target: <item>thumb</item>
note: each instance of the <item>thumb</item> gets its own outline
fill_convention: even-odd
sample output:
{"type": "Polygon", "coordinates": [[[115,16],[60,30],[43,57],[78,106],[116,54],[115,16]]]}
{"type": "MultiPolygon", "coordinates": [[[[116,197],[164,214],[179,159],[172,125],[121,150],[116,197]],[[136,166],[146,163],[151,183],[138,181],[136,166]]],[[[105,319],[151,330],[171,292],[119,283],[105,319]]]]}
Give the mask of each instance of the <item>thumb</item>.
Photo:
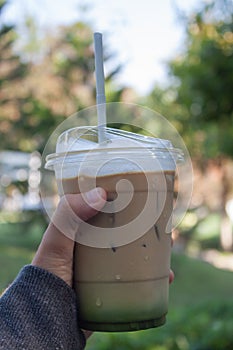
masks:
{"type": "Polygon", "coordinates": [[[80,219],[85,221],[95,215],[104,205],[106,201],[106,194],[105,190],[99,187],[93,189],[88,192],[81,194],[78,195],[79,197],[80,196],[79,200],[77,200],[77,195],[76,195],[74,194],[69,194],[65,196],[65,198],[73,211],[80,219]]]}
{"type": "Polygon", "coordinates": [[[106,192],[101,188],[96,188],[82,195],[80,194],[70,194],[62,197],[49,225],[43,237],[42,241],[32,262],[32,265],[41,267],[55,274],[64,280],[71,286],[72,280],[72,263],[73,259],[74,237],[82,220],[87,220],[96,214],[104,205],[106,201],[106,192]]]}
{"type": "Polygon", "coordinates": [[[101,188],[95,188],[90,191],[83,194],[68,194],[62,197],[60,201],[57,209],[54,214],[52,218],[52,223],[59,231],[63,233],[68,237],[74,240],[79,226],[82,221],[86,221],[97,213],[104,205],[106,201],[106,192],[101,188]]]}

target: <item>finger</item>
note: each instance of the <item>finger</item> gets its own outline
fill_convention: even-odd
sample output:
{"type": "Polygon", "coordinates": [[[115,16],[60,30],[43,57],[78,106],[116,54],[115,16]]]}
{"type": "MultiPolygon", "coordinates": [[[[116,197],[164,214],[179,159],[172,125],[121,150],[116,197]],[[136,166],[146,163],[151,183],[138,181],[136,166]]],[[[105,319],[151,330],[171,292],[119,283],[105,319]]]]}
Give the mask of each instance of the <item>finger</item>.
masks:
{"type": "Polygon", "coordinates": [[[54,215],[51,222],[44,235],[42,241],[32,262],[33,265],[39,266],[59,275],[60,273],[60,277],[64,276],[64,271],[59,271],[63,266],[66,271],[72,268],[72,264],[74,243],[73,237],[74,237],[79,225],[82,220],[86,220],[96,214],[104,205],[106,201],[106,192],[99,187],[88,192],[84,195],[78,194],[70,194],[62,198],[54,215]]]}
{"type": "Polygon", "coordinates": [[[61,232],[71,239],[74,240],[79,226],[82,221],[86,221],[97,213],[104,205],[106,201],[106,192],[101,188],[96,188],[92,190],[83,194],[68,194],[62,197],[59,203],[58,208],[52,218],[52,224],[61,232]]]}
{"type": "Polygon", "coordinates": [[[174,276],[175,278],[174,274],[175,273],[171,270],[170,269],[169,280],[169,284],[171,284],[174,280],[174,276]]]}

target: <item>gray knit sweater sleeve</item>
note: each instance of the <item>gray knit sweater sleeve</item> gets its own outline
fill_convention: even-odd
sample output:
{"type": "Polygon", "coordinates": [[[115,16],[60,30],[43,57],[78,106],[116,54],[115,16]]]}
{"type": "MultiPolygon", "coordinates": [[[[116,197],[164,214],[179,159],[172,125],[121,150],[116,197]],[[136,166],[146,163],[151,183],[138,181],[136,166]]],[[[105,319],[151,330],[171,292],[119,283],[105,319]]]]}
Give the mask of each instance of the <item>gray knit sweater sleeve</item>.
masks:
{"type": "Polygon", "coordinates": [[[83,334],[78,327],[77,314],[77,307],[75,293],[62,279],[38,267],[28,265],[23,268],[13,283],[4,293],[0,299],[0,349],[3,350],[66,350],[82,350],[85,346],[85,339],[83,334]]]}

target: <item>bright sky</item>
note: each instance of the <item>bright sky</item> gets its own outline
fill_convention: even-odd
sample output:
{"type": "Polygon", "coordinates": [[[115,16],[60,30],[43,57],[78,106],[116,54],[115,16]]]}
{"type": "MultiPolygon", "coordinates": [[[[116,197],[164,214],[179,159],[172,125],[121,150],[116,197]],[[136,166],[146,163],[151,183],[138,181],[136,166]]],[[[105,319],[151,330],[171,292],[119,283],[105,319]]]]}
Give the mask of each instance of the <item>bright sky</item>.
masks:
{"type": "Polygon", "coordinates": [[[40,26],[54,26],[58,24],[67,24],[80,19],[80,5],[90,4],[90,7],[86,18],[90,20],[95,31],[106,33],[108,34],[103,38],[112,51],[117,53],[119,61],[124,64],[124,68],[119,76],[118,81],[132,87],[141,94],[147,93],[153,86],[157,82],[162,83],[166,82],[167,76],[166,68],[164,63],[178,53],[182,46],[184,38],[184,33],[182,24],[178,22],[175,12],[175,5],[187,13],[195,9],[199,8],[199,4],[207,0],[119,0],[115,1],[99,0],[67,0],[63,1],[45,0],[11,0],[4,17],[17,23],[26,14],[34,14],[40,26]]]}

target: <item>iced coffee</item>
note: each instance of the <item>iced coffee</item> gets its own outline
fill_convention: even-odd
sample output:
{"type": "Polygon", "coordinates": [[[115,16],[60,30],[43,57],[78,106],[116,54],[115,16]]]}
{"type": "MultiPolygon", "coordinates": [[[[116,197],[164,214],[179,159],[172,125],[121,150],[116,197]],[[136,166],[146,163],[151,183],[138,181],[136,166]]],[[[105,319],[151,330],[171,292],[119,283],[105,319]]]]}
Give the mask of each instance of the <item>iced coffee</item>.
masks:
{"type": "MultiPolygon", "coordinates": [[[[143,138],[135,135],[136,141],[130,142],[125,132],[117,134],[117,143],[109,128],[108,132],[110,141],[107,145],[95,148],[89,145],[88,156],[83,154],[88,150],[69,150],[65,157],[63,152],[63,172],[56,161],[57,170],[55,169],[59,193],[61,195],[69,193],[82,193],[96,186],[104,188],[107,193],[107,200],[106,207],[86,223],[82,223],[77,234],[77,241],[75,245],[74,272],[74,287],[78,296],[79,310],[79,323],[82,328],[99,331],[128,331],[160,326],[165,322],[168,305],[168,294],[170,263],[171,237],[171,218],[173,206],[173,198],[174,180],[177,151],[168,143],[163,140],[143,138]],[[86,244],[85,237],[92,237],[86,244]],[[101,244],[97,243],[99,237],[101,244]],[[118,142],[121,137],[123,142],[118,142]],[[79,163],[78,167],[73,165],[79,163]]],[[[76,146],[90,141],[84,136],[85,142],[79,141],[84,137],[80,137],[76,146]]],[[[55,162],[51,157],[48,162],[55,162]]],[[[95,131],[89,130],[88,135],[95,131]]]]}

